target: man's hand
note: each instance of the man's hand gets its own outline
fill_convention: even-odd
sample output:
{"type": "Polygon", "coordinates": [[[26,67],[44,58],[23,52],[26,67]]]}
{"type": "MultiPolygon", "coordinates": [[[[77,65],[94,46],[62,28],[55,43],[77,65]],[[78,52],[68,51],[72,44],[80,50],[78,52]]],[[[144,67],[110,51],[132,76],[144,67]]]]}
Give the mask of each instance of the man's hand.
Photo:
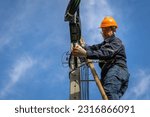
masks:
{"type": "Polygon", "coordinates": [[[86,57],[87,55],[86,50],[81,47],[81,46],[77,44],[73,49],[72,54],[77,57],[86,57]]]}
{"type": "Polygon", "coordinates": [[[81,36],[80,42],[79,40],[81,47],[85,47],[85,43],[86,44],[83,38],[81,36]]]}

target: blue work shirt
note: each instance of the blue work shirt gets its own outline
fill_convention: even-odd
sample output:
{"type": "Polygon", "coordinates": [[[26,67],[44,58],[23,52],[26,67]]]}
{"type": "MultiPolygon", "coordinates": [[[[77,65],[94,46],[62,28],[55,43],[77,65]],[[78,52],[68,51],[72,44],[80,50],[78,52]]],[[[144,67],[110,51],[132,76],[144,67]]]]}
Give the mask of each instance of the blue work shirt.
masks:
{"type": "Polygon", "coordinates": [[[126,55],[124,45],[123,45],[121,40],[114,35],[113,36],[106,39],[102,42],[102,43],[90,46],[87,46],[86,44],[85,48],[87,52],[87,59],[98,59],[100,60],[99,65],[100,66],[102,70],[101,75],[102,79],[107,73],[107,72],[112,66],[117,65],[121,66],[122,67],[127,68],[126,61],[126,55]]]}

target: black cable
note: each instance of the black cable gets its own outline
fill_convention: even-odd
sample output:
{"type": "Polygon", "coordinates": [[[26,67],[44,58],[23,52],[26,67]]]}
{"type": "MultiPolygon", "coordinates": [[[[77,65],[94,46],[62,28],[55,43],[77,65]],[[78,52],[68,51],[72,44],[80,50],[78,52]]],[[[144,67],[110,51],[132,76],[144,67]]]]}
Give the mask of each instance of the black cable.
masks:
{"type": "Polygon", "coordinates": [[[68,59],[69,53],[69,51],[65,52],[62,54],[61,60],[62,66],[66,68],[67,66],[68,68],[68,63],[69,57],[68,59]],[[65,58],[66,56],[65,60],[66,59],[64,62],[64,56],[65,58]],[[65,65],[66,63],[66,67],[65,65]]]}

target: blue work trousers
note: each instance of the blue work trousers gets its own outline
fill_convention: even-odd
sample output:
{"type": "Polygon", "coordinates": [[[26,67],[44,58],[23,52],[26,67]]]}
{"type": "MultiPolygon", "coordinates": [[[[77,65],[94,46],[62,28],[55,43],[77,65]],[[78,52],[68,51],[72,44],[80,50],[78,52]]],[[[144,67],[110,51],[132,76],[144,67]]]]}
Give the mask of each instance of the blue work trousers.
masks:
{"type": "Polygon", "coordinates": [[[118,65],[114,65],[114,66],[110,68],[104,78],[101,79],[102,84],[106,93],[106,96],[107,94],[109,100],[118,100],[122,97],[126,90],[128,86],[129,76],[130,76],[128,72],[127,68],[124,68],[118,65]]]}

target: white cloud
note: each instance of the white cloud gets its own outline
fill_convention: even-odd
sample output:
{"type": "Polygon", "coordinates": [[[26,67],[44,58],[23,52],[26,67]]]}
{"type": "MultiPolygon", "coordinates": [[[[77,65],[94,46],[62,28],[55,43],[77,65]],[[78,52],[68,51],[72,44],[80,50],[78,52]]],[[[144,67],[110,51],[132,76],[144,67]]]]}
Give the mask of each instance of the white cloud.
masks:
{"type": "Polygon", "coordinates": [[[14,64],[9,72],[9,76],[10,80],[9,81],[2,90],[2,93],[1,91],[0,96],[4,96],[7,92],[9,92],[10,89],[22,78],[24,77],[22,76],[26,76],[25,75],[36,62],[37,61],[34,61],[31,57],[27,56],[23,57],[25,56],[22,57],[16,61],[16,63],[14,64]]]}
{"type": "Polygon", "coordinates": [[[128,89],[126,96],[123,98],[130,99],[143,99],[141,98],[146,99],[150,99],[150,94],[147,92],[149,92],[150,80],[150,73],[145,70],[140,70],[142,69],[138,70],[133,76],[129,77],[132,78],[133,83],[130,85],[133,85],[129,88],[131,89],[128,89]]]}
{"type": "Polygon", "coordinates": [[[106,1],[108,0],[85,0],[87,1],[83,1],[83,6],[82,4],[83,10],[82,8],[83,12],[81,15],[82,19],[82,23],[84,27],[82,27],[86,29],[84,29],[88,34],[88,40],[89,38],[88,42],[91,43],[99,42],[100,36],[100,34],[98,28],[101,22],[101,21],[104,17],[105,16],[112,16],[114,15],[113,11],[110,6],[108,2],[106,1]]]}
{"type": "MultiPolygon", "coordinates": [[[[3,29],[6,29],[1,31],[3,31],[3,32],[0,37],[0,50],[4,48],[3,47],[10,44],[14,40],[18,39],[17,37],[21,34],[28,32],[29,32],[30,29],[31,31],[31,24],[28,22],[33,14],[35,14],[36,10],[37,10],[36,7],[41,4],[38,2],[31,2],[30,0],[26,0],[25,4],[24,2],[16,2],[17,5],[15,6],[17,7],[16,11],[12,10],[11,12],[10,10],[10,14],[7,14],[11,17],[9,18],[5,21],[4,22],[3,29]]],[[[19,40],[17,40],[18,42],[22,39],[19,38],[19,40]]],[[[13,45],[12,43],[11,48],[13,45]]]]}
{"type": "Polygon", "coordinates": [[[13,83],[17,82],[22,75],[24,75],[25,72],[30,68],[31,68],[34,63],[34,62],[28,55],[27,57],[23,57],[19,59],[13,67],[9,75],[10,75],[10,79],[11,78],[13,83]]]}
{"type": "Polygon", "coordinates": [[[134,93],[136,97],[140,97],[141,95],[146,94],[149,89],[150,83],[150,73],[146,73],[145,71],[141,70],[140,69],[137,75],[137,76],[139,79],[137,84],[138,85],[134,87],[133,90],[134,93]]]}

